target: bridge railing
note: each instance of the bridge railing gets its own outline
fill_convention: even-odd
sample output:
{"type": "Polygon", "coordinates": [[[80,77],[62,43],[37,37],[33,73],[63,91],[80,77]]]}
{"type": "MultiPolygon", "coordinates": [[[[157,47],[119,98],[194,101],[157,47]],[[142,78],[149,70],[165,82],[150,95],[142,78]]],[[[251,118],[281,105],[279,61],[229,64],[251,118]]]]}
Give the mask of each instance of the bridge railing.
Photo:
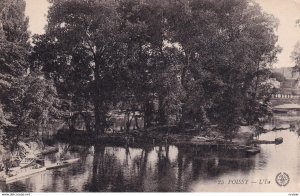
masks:
{"type": "Polygon", "coordinates": [[[275,94],[274,93],[273,98],[284,99],[296,99],[300,98],[300,95],[286,94],[275,94]]]}

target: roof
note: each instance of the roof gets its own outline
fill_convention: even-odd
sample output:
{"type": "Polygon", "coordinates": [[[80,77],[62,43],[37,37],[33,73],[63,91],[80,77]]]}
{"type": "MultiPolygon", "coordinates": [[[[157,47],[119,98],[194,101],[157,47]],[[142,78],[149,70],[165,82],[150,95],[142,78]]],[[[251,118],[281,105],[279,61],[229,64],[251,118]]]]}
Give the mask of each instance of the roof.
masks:
{"type": "Polygon", "coordinates": [[[282,104],[284,105],[279,105],[274,107],[274,109],[300,109],[300,105],[298,104],[282,104]]]}
{"type": "Polygon", "coordinates": [[[293,72],[293,67],[281,67],[279,68],[273,68],[273,72],[281,73],[282,74],[287,78],[292,77],[294,78],[299,76],[299,73],[295,72],[293,72]]]}
{"type": "Polygon", "coordinates": [[[300,89],[285,88],[279,88],[278,93],[283,94],[298,95],[300,95],[300,89]]]}
{"type": "Polygon", "coordinates": [[[281,88],[298,88],[298,79],[296,78],[287,78],[286,80],[281,83],[281,88]]]}

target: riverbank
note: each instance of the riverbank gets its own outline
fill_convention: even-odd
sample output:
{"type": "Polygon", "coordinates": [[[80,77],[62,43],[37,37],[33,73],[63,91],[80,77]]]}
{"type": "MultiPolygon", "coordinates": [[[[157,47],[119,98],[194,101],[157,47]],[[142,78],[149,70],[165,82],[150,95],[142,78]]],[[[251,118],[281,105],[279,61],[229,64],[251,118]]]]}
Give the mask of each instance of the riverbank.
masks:
{"type": "Polygon", "coordinates": [[[228,151],[241,153],[246,154],[255,154],[260,152],[259,148],[255,146],[256,144],[252,143],[253,139],[253,129],[249,129],[248,127],[242,127],[240,130],[231,141],[225,139],[222,133],[218,132],[217,130],[213,130],[209,132],[203,132],[191,129],[181,132],[176,129],[171,131],[171,127],[160,127],[158,128],[154,128],[143,130],[138,130],[132,131],[125,133],[106,133],[99,136],[92,133],[83,132],[83,133],[67,131],[64,132],[55,136],[56,139],[60,141],[67,142],[75,144],[90,144],[120,147],[126,146],[129,147],[151,146],[162,145],[169,144],[167,145],[185,146],[218,149],[224,149],[228,151]]]}
{"type": "Polygon", "coordinates": [[[98,135],[94,133],[75,131],[66,130],[58,133],[54,137],[59,140],[65,140],[70,142],[79,143],[100,143],[107,144],[111,143],[123,145],[127,144],[131,144],[135,143],[136,144],[140,143],[145,144],[156,144],[171,143],[173,144],[192,140],[193,138],[197,136],[201,137],[205,137],[209,139],[215,139],[219,141],[225,141],[223,136],[219,133],[215,131],[210,133],[202,132],[197,131],[193,129],[188,129],[183,132],[180,132],[177,127],[168,127],[170,128],[162,127],[152,128],[139,130],[135,130],[127,132],[105,133],[98,135]]]}

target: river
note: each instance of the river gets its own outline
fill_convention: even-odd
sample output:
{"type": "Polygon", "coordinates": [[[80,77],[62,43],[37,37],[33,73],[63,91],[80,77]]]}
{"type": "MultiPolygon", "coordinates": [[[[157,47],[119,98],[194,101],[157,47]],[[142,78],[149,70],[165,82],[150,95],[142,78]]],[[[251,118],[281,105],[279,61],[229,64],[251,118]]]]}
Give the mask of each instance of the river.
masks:
{"type": "Polygon", "coordinates": [[[300,140],[297,132],[289,129],[274,132],[270,132],[260,135],[259,139],[266,140],[273,140],[277,137],[283,137],[283,143],[279,145],[269,144],[261,145],[261,152],[255,156],[243,157],[227,156],[220,152],[190,148],[171,146],[162,146],[138,148],[132,148],[101,146],[76,146],[63,143],[55,143],[59,148],[59,152],[45,157],[45,163],[55,162],[62,154],[67,158],[80,158],[80,161],[68,167],[59,169],[46,171],[26,179],[9,184],[0,184],[1,190],[7,192],[11,191],[34,192],[101,192],[112,191],[123,192],[127,191],[134,192],[140,191],[151,192],[171,192],[178,191],[191,192],[240,191],[253,191],[257,192],[266,191],[299,191],[300,186],[299,182],[300,164],[300,140]],[[278,186],[275,181],[275,177],[280,172],[288,173],[290,180],[286,186],[278,186]],[[247,184],[235,184],[238,182],[247,182],[247,184]]]}

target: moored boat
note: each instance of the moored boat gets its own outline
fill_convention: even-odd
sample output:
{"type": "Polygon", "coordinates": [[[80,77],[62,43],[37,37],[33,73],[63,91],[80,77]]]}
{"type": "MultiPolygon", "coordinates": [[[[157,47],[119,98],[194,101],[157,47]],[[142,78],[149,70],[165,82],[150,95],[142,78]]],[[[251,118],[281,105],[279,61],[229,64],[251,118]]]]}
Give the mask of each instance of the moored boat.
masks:
{"type": "Polygon", "coordinates": [[[260,148],[256,147],[252,147],[254,148],[246,149],[245,152],[249,155],[254,155],[260,152],[260,148]]]}
{"type": "Polygon", "coordinates": [[[72,159],[60,161],[46,166],[42,166],[38,164],[34,164],[33,166],[23,167],[15,167],[11,168],[6,172],[4,171],[0,172],[0,182],[10,183],[24,179],[28,178],[32,175],[48,170],[53,169],[64,167],[68,166],[80,160],[79,158],[74,158],[76,159],[72,159]]]}
{"type": "Polygon", "coordinates": [[[48,147],[43,150],[42,150],[35,155],[40,156],[41,156],[49,154],[58,152],[59,151],[58,147],[55,147],[51,146],[53,147],[48,147]]]}
{"type": "Polygon", "coordinates": [[[0,182],[11,183],[20,180],[28,178],[32,175],[46,170],[46,168],[41,166],[37,164],[36,165],[29,167],[24,168],[18,167],[10,168],[8,172],[1,172],[0,181],[0,182]]]}
{"type": "Polygon", "coordinates": [[[46,165],[46,169],[48,170],[53,169],[65,167],[71,165],[71,164],[76,162],[80,160],[79,158],[74,158],[76,159],[72,159],[60,161],[52,164],[46,165]]]}

